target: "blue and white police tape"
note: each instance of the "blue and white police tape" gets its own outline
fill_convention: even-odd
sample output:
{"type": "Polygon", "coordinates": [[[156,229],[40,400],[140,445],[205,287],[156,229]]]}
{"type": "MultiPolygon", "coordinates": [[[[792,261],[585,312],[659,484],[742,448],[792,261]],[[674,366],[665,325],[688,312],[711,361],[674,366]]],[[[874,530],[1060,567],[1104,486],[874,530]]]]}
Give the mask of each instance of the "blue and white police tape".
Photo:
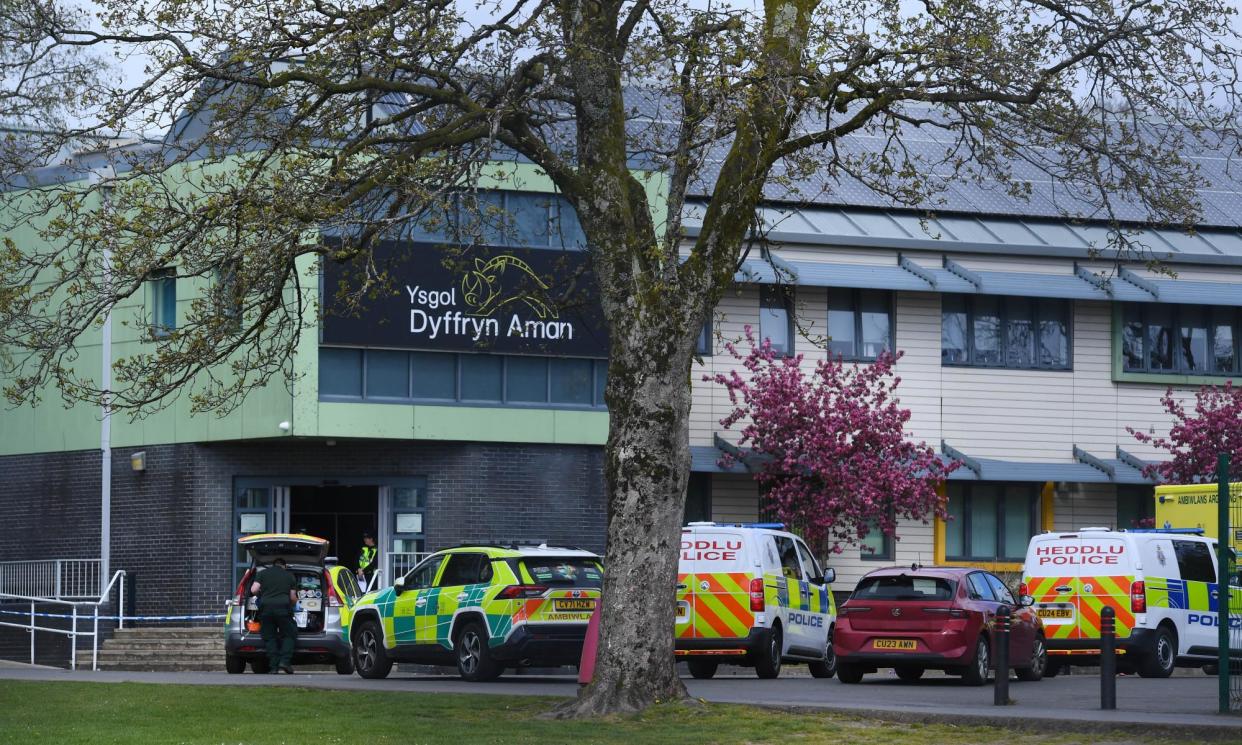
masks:
{"type": "MultiPolygon", "coordinates": [[[[225,618],[227,614],[200,614],[196,615],[139,616],[129,615],[122,616],[110,615],[99,615],[98,618],[102,620],[118,620],[133,621],[152,621],[157,620],[162,621],[185,620],[220,620],[225,618]]],[[[71,619],[76,617],[72,614],[37,612],[0,610],[0,614],[29,617],[33,616],[38,617],[71,619]]],[[[84,619],[93,619],[97,617],[92,613],[81,613],[76,616],[79,620],[84,619]]]]}

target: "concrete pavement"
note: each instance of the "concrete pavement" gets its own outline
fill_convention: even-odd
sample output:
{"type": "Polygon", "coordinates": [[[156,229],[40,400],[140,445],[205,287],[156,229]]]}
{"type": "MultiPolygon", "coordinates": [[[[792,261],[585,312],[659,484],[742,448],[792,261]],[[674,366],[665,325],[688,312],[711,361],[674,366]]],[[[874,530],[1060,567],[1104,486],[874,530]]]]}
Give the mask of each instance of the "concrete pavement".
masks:
{"type": "MultiPolygon", "coordinates": [[[[703,681],[686,679],[691,694],[706,701],[833,710],[886,719],[986,723],[1035,729],[1053,726],[1076,731],[1121,731],[1157,734],[1195,735],[1242,740],[1242,716],[1216,715],[1216,680],[1207,676],[1155,680],[1127,677],[1117,679],[1117,711],[1099,711],[1099,677],[1087,675],[1064,676],[1036,683],[1010,682],[1012,706],[993,707],[993,687],[964,687],[951,677],[930,677],[914,684],[906,684],[889,675],[873,674],[856,686],[807,678],[786,678],[764,681],[745,675],[703,681]]],[[[573,696],[578,686],[572,677],[509,675],[494,683],[467,683],[454,676],[395,674],[378,682],[332,673],[305,673],[292,676],[212,673],[76,672],[54,669],[1,669],[0,681],[15,680],[164,683],[169,684],[302,687],[323,689],[524,695],[573,696]]]]}

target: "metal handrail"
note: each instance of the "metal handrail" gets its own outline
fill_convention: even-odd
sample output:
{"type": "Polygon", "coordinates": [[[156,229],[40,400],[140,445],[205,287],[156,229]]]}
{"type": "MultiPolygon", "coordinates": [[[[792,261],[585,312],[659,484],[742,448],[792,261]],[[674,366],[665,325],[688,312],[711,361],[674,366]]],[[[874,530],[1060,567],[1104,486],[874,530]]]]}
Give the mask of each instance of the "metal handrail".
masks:
{"type": "Polygon", "coordinates": [[[114,618],[118,621],[118,628],[124,628],[125,582],[126,571],[117,569],[97,599],[77,601],[0,592],[0,601],[18,601],[29,604],[29,623],[15,623],[0,620],[0,626],[26,629],[30,635],[30,664],[35,664],[36,654],[36,632],[40,631],[70,636],[71,669],[76,671],[77,651],[77,640],[79,636],[90,636],[92,640],[92,670],[98,670],[98,657],[100,609],[108,600],[115,586],[118,590],[117,616],[102,616],[106,620],[114,618]],[[66,629],[36,625],[36,617],[63,617],[71,618],[70,628],[66,629]],[[36,606],[43,604],[69,606],[70,615],[37,613],[36,606]],[[90,632],[78,630],[79,618],[92,618],[92,627],[90,632]],[[79,606],[90,606],[94,611],[89,615],[79,615],[79,606]]]}
{"type": "Polygon", "coordinates": [[[86,599],[94,596],[101,584],[101,561],[96,558],[78,558],[74,559],[41,559],[6,561],[0,562],[0,592],[35,596],[47,594],[57,599],[86,599]]]}

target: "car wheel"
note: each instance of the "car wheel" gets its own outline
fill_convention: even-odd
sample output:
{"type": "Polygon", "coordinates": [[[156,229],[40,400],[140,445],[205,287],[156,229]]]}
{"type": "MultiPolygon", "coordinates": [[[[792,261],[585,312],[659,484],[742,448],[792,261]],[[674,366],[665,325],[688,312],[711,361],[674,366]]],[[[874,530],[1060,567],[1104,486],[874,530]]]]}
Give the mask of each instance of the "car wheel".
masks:
{"type": "Polygon", "coordinates": [[[337,674],[342,675],[352,675],[354,668],[352,656],[349,656],[336,658],[335,663],[335,669],[337,674]]]}
{"type": "Polygon", "coordinates": [[[367,620],[361,624],[353,639],[352,650],[354,667],[361,677],[369,679],[381,679],[387,677],[394,663],[387,653],[383,643],[382,633],[378,624],[372,620],[367,620]]]}
{"type": "Polygon", "coordinates": [[[718,668],[718,662],[714,660],[692,657],[687,660],[688,667],[692,676],[697,679],[709,679],[713,678],[718,668]]]}
{"type": "Polygon", "coordinates": [[[981,636],[977,641],[975,655],[963,672],[962,679],[966,685],[977,686],[985,684],[988,678],[988,672],[990,668],[990,655],[987,641],[981,636]]]}
{"type": "Polygon", "coordinates": [[[1176,636],[1166,627],[1159,627],[1156,631],[1151,647],[1140,662],[1138,671],[1141,677],[1148,678],[1167,678],[1171,676],[1175,668],[1177,648],[1176,636]]]}
{"type": "Polygon", "coordinates": [[[925,671],[924,668],[907,666],[895,667],[896,674],[899,679],[905,682],[912,683],[921,679],[925,671]]]}
{"type": "Polygon", "coordinates": [[[246,662],[242,657],[235,655],[226,655],[225,660],[225,667],[228,674],[242,674],[245,670],[246,666],[246,662]]]}
{"type": "Polygon", "coordinates": [[[266,658],[258,658],[251,660],[250,665],[253,673],[258,674],[268,674],[270,671],[270,661],[266,658]]]}
{"type": "Polygon", "coordinates": [[[835,675],[838,663],[833,640],[833,632],[830,628],[827,638],[823,661],[809,663],[808,666],[810,673],[814,678],[825,679],[831,678],[835,675]]]}
{"type": "Polygon", "coordinates": [[[493,659],[488,642],[489,637],[480,622],[472,621],[466,624],[458,634],[454,647],[460,676],[465,680],[474,682],[495,680],[503,672],[503,668],[493,659]]]}
{"type": "Polygon", "coordinates": [[[1028,666],[1016,669],[1017,680],[1027,682],[1036,682],[1043,679],[1047,665],[1047,656],[1044,637],[1037,636],[1033,646],[1031,659],[1028,666]]]}
{"type": "Polygon", "coordinates": [[[780,674],[782,662],[782,639],[780,627],[774,627],[764,632],[756,655],[755,666],[757,676],[761,679],[776,679],[780,674]]]}
{"type": "Polygon", "coordinates": [[[860,683],[864,675],[862,668],[859,666],[843,663],[839,664],[836,672],[836,676],[839,681],[846,684],[855,684],[860,683]]]}

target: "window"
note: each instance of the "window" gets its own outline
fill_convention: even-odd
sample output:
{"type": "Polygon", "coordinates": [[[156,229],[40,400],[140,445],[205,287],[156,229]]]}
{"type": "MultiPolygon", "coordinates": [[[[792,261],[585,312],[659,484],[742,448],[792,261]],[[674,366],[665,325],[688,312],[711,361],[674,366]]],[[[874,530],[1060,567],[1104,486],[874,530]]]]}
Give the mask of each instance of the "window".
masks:
{"type": "Polygon", "coordinates": [[[564,198],[554,194],[526,192],[487,190],[475,190],[450,195],[446,203],[425,208],[409,225],[406,233],[410,240],[427,243],[453,243],[579,250],[586,249],[585,236],[574,210],[564,198]]]}
{"type": "Polygon", "coordinates": [[[438,587],[450,587],[477,584],[479,580],[480,571],[484,558],[481,554],[472,553],[450,554],[447,564],[437,584],[438,587]]]}
{"type": "Polygon", "coordinates": [[[158,337],[166,336],[177,328],[176,311],[177,298],[176,287],[176,270],[172,268],[164,268],[151,272],[147,281],[150,315],[150,327],[152,335],[158,337]]]}
{"type": "Polygon", "coordinates": [[[794,541],[790,538],[783,536],[773,536],[775,542],[784,578],[801,581],[803,577],[802,571],[794,541]]]}
{"type": "Polygon", "coordinates": [[[989,573],[984,575],[986,580],[990,586],[995,597],[1000,602],[1012,605],[1016,605],[1013,595],[1007,586],[996,576],[989,573]]]}
{"type": "Polygon", "coordinates": [[[711,473],[690,473],[687,489],[687,495],[683,518],[685,523],[711,520],[711,473]]]}
{"type": "Polygon", "coordinates": [[[976,572],[968,575],[968,585],[972,599],[991,601],[996,600],[992,587],[985,576],[983,572],[976,572]]]}
{"type": "Polygon", "coordinates": [[[584,359],[552,358],[550,362],[551,378],[551,398],[554,403],[588,406],[592,405],[593,385],[593,366],[591,360],[584,359]]]}
{"type": "Polygon", "coordinates": [[[816,581],[815,584],[822,584],[824,574],[818,563],[811,554],[808,548],[800,541],[795,541],[796,547],[809,581],[816,581]]]}
{"type": "Polygon", "coordinates": [[[860,542],[860,558],[866,560],[888,561],[893,559],[894,543],[892,537],[884,533],[878,523],[873,522],[869,526],[868,534],[860,542]]]}
{"type": "Polygon", "coordinates": [[[551,557],[544,559],[533,559],[529,558],[521,560],[521,567],[530,582],[544,585],[548,585],[598,588],[602,586],[602,570],[597,562],[589,558],[573,557],[551,557]]]}
{"type": "Polygon", "coordinates": [[[417,566],[406,575],[403,590],[430,588],[433,584],[437,571],[444,558],[443,554],[430,558],[417,566]]]}
{"type": "Polygon", "coordinates": [[[703,356],[709,356],[713,354],[713,329],[710,315],[701,329],[696,342],[696,354],[703,356]]]}
{"type": "Polygon", "coordinates": [[[829,353],[847,360],[873,360],[882,352],[894,349],[892,313],[892,296],[890,292],[874,290],[831,289],[828,298],[828,319],[829,353]]]}
{"type": "Polygon", "coordinates": [[[396,351],[320,347],[320,396],[330,400],[372,400],[388,402],[468,402],[567,407],[603,408],[607,371],[607,361],[590,359],[512,355],[396,351]]]}
{"type": "Polygon", "coordinates": [[[760,340],[768,339],[775,354],[786,356],[792,356],[794,352],[794,335],[792,289],[781,286],[766,285],[761,288],[760,301],[760,340]]]}
{"type": "Polygon", "coordinates": [[[1236,308],[1182,305],[1136,304],[1123,305],[1120,331],[1123,369],[1127,372],[1208,375],[1230,375],[1239,372],[1238,336],[1239,312],[1236,308]]]}
{"type": "Polygon", "coordinates": [[[320,394],[329,396],[340,395],[346,396],[360,395],[362,390],[362,350],[355,349],[321,348],[319,355],[319,368],[320,394]]]}
{"type": "Polygon", "coordinates": [[[460,384],[462,400],[487,401],[501,401],[503,388],[503,358],[495,355],[479,354],[467,354],[460,357],[461,379],[460,384]]]}
{"type": "Polygon", "coordinates": [[[990,296],[945,295],[942,299],[942,364],[1029,369],[1048,369],[1069,370],[1071,363],[1070,340],[1070,304],[1064,300],[990,296]]]}
{"type": "Polygon", "coordinates": [[[548,359],[540,357],[509,357],[505,363],[507,400],[513,402],[525,402],[532,403],[548,401],[548,359]]]}
{"type": "Polygon", "coordinates": [[[1154,522],[1154,490],[1153,486],[1133,485],[1118,485],[1117,490],[1117,497],[1116,528],[1121,529],[1128,529],[1152,527],[1154,522]]]}
{"type": "Polygon", "coordinates": [[[416,399],[451,400],[456,399],[456,375],[457,355],[432,352],[414,352],[410,354],[413,374],[412,389],[412,397],[416,399]]]}
{"type": "Polygon", "coordinates": [[[369,398],[408,398],[410,382],[409,355],[402,352],[373,350],[366,354],[366,384],[365,395],[369,398]]]}
{"type": "Polygon", "coordinates": [[[866,577],[861,580],[851,597],[860,599],[877,600],[901,600],[946,601],[952,599],[957,585],[951,580],[938,578],[901,575],[899,576],[880,576],[866,577]]]}
{"type": "Polygon", "coordinates": [[[1216,583],[1216,573],[1211,554],[1206,543],[1194,541],[1174,540],[1173,543],[1182,581],[1187,582],[1197,582],[1216,583]]]}
{"type": "Polygon", "coordinates": [[[945,559],[959,561],[996,560],[1020,562],[1024,559],[1028,542],[1038,526],[1039,494],[1038,487],[1032,484],[949,483],[948,511],[950,518],[945,525],[945,559]]]}

